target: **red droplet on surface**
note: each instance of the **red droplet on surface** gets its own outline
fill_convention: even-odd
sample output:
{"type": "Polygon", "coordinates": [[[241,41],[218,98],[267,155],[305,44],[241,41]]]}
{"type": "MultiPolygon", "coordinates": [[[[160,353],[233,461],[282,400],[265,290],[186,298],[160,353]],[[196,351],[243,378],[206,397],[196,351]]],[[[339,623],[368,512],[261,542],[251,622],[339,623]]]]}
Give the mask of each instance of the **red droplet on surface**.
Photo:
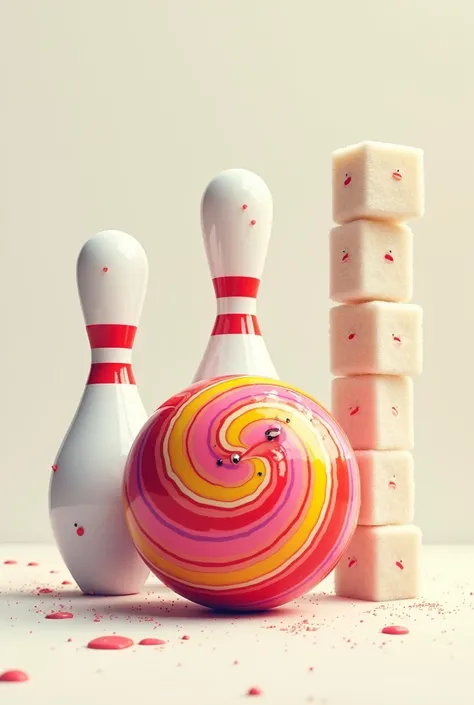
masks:
{"type": "Polygon", "coordinates": [[[52,471],[55,472],[57,471],[58,467],[58,465],[54,464],[51,467],[52,471]]]}
{"type": "Polygon", "coordinates": [[[38,590],[39,594],[48,594],[53,592],[53,590],[49,588],[41,588],[38,590]]]}
{"type": "Polygon", "coordinates": [[[83,527],[81,526],[77,528],[76,533],[80,537],[84,535],[84,531],[85,531],[83,527]]]}
{"type": "Polygon", "coordinates": [[[139,642],[139,645],[152,646],[165,645],[166,641],[160,639],[154,638],[144,638],[139,642]]]}
{"type": "Polygon", "coordinates": [[[242,210],[246,211],[245,210],[249,207],[248,206],[247,204],[243,204],[242,206],[242,210]]]}
{"type": "Polygon", "coordinates": [[[71,619],[74,617],[73,613],[67,612],[59,611],[57,612],[53,612],[49,614],[44,618],[49,619],[56,620],[59,619],[71,619]]]}
{"type": "Polygon", "coordinates": [[[35,566],[39,566],[39,563],[37,562],[32,561],[28,563],[27,566],[31,567],[35,566]]]}
{"type": "Polygon", "coordinates": [[[190,636],[188,635],[183,635],[182,638],[182,640],[190,640],[190,636]]]}
{"type": "Polygon", "coordinates": [[[252,696],[257,696],[262,695],[262,690],[258,687],[252,687],[247,691],[247,695],[252,696]]]}
{"type": "Polygon", "coordinates": [[[108,267],[106,266],[104,266],[102,270],[105,274],[106,273],[108,272],[108,267]]]}
{"type": "Polygon", "coordinates": [[[29,676],[24,672],[20,670],[9,670],[0,674],[0,682],[24,682],[29,680],[29,676]]]}
{"type": "Polygon", "coordinates": [[[65,580],[60,584],[65,585],[71,585],[72,583],[71,581],[65,580]]]}
{"type": "Polygon", "coordinates": [[[4,561],[4,565],[17,565],[17,561],[12,559],[9,559],[4,561]]]}
{"type": "Polygon", "coordinates": [[[409,629],[403,626],[392,625],[394,626],[390,626],[384,627],[381,631],[381,633],[389,635],[405,635],[409,633],[409,629]]]}
{"type": "Polygon", "coordinates": [[[256,224],[256,220],[252,219],[250,222],[250,225],[253,226],[256,224]]]}
{"type": "Polygon", "coordinates": [[[128,648],[134,645],[134,641],[126,637],[113,635],[111,636],[103,636],[92,640],[87,644],[87,648],[101,650],[119,650],[128,648]]]}
{"type": "Polygon", "coordinates": [[[68,642],[72,642],[72,638],[68,638],[67,641],[68,642]]]}

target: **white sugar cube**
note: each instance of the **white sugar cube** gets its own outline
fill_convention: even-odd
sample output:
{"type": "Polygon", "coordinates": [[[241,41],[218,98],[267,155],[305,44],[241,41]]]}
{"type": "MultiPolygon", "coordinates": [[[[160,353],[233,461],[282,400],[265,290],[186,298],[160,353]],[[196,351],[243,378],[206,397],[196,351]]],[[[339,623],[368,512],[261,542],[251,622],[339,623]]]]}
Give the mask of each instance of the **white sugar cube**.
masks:
{"type": "Polygon", "coordinates": [[[395,524],[409,524],[413,522],[414,516],[414,502],[415,488],[413,455],[407,451],[388,451],[366,450],[364,451],[355,451],[359,469],[361,492],[361,502],[359,518],[359,524],[373,526],[395,524]]]}
{"type": "Polygon", "coordinates": [[[339,377],[332,380],[332,413],[345,431],[354,450],[410,450],[414,447],[413,398],[413,382],[411,378],[385,375],[362,375],[349,377],[339,377]]]}
{"type": "Polygon", "coordinates": [[[363,220],[359,220],[333,228],[330,233],[330,298],[337,303],[355,303],[374,300],[401,302],[409,302],[413,295],[413,234],[410,228],[404,225],[363,220]]]}
{"type": "Polygon", "coordinates": [[[330,312],[330,364],[332,374],[336,376],[369,374],[414,376],[421,373],[423,364],[422,345],[422,335],[423,311],[420,306],[412,304],[402,304],[376,301],[361,304],[341,305],[332,308],[330,312]]]}
{"type": "Polygon", "coordinates": [[[424,190],[423,151],[417,148],[385,143],[367,141],[359,144],[336,150],[333,154],[333,218],[336,223],[342,224],[363,218],[367,219],[402,222],[421,218],[424,212],[424,190]]]}
{"type": "Polygon", "coordinates": [[[335,570],[335,586],[336,594],[342,597],[378,602],[408,599],[413,599],[419,596],[420,588],[420,572],[422,534],[418,527],[411,525],[397,526],[358,526],[350,543],[335,570]]]}

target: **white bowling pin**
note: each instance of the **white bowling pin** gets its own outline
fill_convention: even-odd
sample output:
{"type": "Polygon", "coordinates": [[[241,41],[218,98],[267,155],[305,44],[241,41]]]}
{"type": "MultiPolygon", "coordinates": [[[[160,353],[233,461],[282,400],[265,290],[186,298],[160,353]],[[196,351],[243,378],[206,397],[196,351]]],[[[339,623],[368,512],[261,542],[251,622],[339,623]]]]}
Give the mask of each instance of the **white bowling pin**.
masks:
{"type": "Polygon", "coordinates": [[[124,464],[132,443],[148,417],[136,386],[131,363],[132,348],[144,301],[148,277],[148,261],[143,247],[130,235],[117,231],[105,231],[89,239],[82,248],[77,261],[77,279],[79,295],[91,348],[91,369],[83,396],[54,463],[50,486],[50,514],[53,531],[61,554],[70,572],[83,592],[106,595],[120,595],[136,593],[140,591],[149,573],[131,541],[124,518],[122,494],[124,464]]]}
{"type": "Polygon", "coordinates": [[[195,382],[212,377],[229,374],[247,374],[264,376],[277,379],[278,377],[262,336],[256,314],[257,294],[268,250],[273,218],[273,201],[269,188],[260,176],[243,169],[230,169],[222,172],[211,181],[204,192],[201,205],[201,222],[205,247],[217,301],[217,315],[208,345],[193,381],[195,382]]]}

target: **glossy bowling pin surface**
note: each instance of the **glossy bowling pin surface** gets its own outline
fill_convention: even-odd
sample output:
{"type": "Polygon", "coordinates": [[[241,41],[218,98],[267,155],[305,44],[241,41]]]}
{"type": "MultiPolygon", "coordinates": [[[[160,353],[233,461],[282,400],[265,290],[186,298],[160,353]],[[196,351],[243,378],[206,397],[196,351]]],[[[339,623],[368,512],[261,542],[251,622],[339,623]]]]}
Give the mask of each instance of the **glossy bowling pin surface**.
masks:
{"type": "Polygon", "coordinates": [[[83,592],[106,595],[121,595],[140,592],[149,573],[134,547],[125,524],[122,500],[123,471],[130,447],[148,417],[139,395],[131,364],[132,348],[144,301],[148,277],[148,264],[145,252],[140,243],[128,234],[117,231],[105,231],[89,239],[82,248],[77,261],[77,285],[91,350],[91,368],[82,398],[53,465],[50,486],[50,514],[53,531],[60,552],[71,574],[83,592]]]}
{"type": "Polygon", "coordinates": [[[259,175],[243,169],[230,169],[220,173],[208,185],[203,195],[201,205],[201,221],[204,243],[217,302],[217,315],[209,342],[193,381],[197,382],[211,377],[232,374],[246,374],[278,378],[277,374],[262,336],[257,316],[257,296],[270,241],[273,215],[273,201],[269,188],[259,175]]]}

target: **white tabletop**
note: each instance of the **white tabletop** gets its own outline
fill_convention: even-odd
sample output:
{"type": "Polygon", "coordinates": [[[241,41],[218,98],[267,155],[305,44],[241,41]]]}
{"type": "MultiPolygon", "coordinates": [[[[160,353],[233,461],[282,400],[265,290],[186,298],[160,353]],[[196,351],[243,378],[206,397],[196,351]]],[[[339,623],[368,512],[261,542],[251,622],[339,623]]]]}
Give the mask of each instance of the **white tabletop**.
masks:
{"type": "Polygon", "coordinates": [[[425,578],[422,600],[380,604],[344,601],[333,596],[330,578],[315,592],[280,610],[257,616],[219,616],[176,597],[153,578],[142,595],[123,598],[84,597],[74,586],[60,584],[70,578],[54,546],[0,545],[0,673],[8,669],[21,669],[30,675],[27,683],[0,683],[1,705],[118,705],[143,702],[164,705],[235,705],[250,701],[256,705],[359,705],[472,705],[474,669],[474,547],[425,547],[425,578]],[[162,647],[136,645],[123,651],[99,651],[85,648],[92,638],[113,633],[138,641],[149,636],[167,641],[162,647]],[[380,630],[387,625],[404,625],[411,631],[407,636],[384,636],[380,630]],[[44,615],[57,610],[72,611],[74,619],[48,620],[44,615]],[[251,687],[262,689],[259,697],[246,695],[251,687]],[[7,559],[17,560],[17,564],[5,565],[7,559]],[[52,593],[38,593],[48,587],[52,593]]]}

